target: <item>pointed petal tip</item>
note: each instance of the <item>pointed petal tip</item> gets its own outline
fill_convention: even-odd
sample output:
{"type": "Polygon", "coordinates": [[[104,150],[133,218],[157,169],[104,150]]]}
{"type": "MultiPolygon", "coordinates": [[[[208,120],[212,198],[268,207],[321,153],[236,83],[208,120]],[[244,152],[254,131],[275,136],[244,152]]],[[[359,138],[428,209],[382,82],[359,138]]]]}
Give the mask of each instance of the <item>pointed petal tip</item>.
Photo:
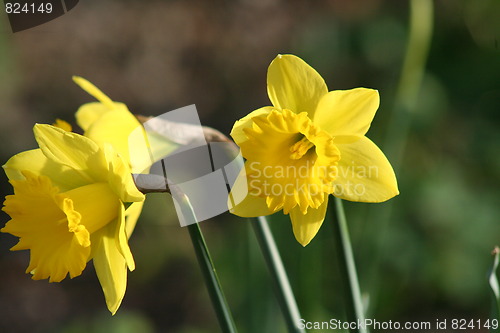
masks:
{"type": "Polygon", "coordinates": [[[112,316],[114,316],[117,312],[121,305],[123,299],[123,295],[121,299],[117,299],[113,301],[106,299],[106,305],[112,316]]]}
{"type": "Polygon", "coordinates": [[[86,80],[81,77],[76,75],[73,75],[72,78],[73,82],[74,81],[77,85],[79,81],[81,81],[86,80]]]}
{"type": "Polygon", "coordinates": [[[33,128],[35,131],[35,129],[38,130],[51,128],[52,129],[60,130],[61,129],[57,127],[49,124],[37,123],[36,122],[33,128]]]}
{"type": "Polygon", "coordinates": [[[305,247],[311,242],[312,238],[308,239],[302,239],[296,238],[296,239],[301,246],[304,247],[305,247]]]}
{"type": "Polygon", "coordinates": [[[385,202],[389,200],[394,198],[400,194],[399,190],[396,186],[396,188],[390,196],[388,196],[386,200],[385,200],[381,202],[385,202]]]}
{"type": "Polygon", "coordinates": [[[117,312],[121,304],[121,299],[117,304],[112,305],[108,305],[107,307],[110,312],[113,317],[117,312]]]}
{"type": "Polygon", "coordinates": [[[36,137],[42,135],[42,133],[50,128],[54,128],[56,127],[46,124],[35,123],[34,128],[33,126],[33,130],[36,140],[36,137]]]}
{"type": "MultiPolygon", "coordinates": [[[[400,193],[396,179],[394,175],[394,182],[393,187],[389,192],[385,198],[384,198],[380,201],[378,201],[380,203],[389,201],[389,200],[394,198],[400,194],[400,193]]],[[[376,204],[378,202],[376,201],[375,201],[376,204]]]]}
{"type": "Polygon", "coordinates": [[[73,75],[72,78],[73,82],[79,86],[86,91],[85,86],[94,86],[91,82],[86,79],[82,77],[77,75],[73,75]]]}
{"type": "Polygon", "coordinates": [[[78,86],[96,99],[107,107],[111,109],[115,106],[112,100],[91,82],[84,78],[79,76],[73,76],[72,79],[78,86]]]}
{"type": "Polygon", "coordinates": [[[303,247],[307,246],[317,234],[322,225],[325,218],[327,208],[328,204],[328,194],[326,194],[323,203],[317,208],[313,208],[309,207],[307,214],[302,214],[299,207],[295,207],[290,213],[290,216],[292,224],[293,232],[296,239],[303,247]]]}
{"type": "Polygon", "coordinates": [[[276,59],[281,59],[289,57],[290,58],[299,58],[298,56],[291,54],[283,54],[279,53],[276,57],[276,59]]]}

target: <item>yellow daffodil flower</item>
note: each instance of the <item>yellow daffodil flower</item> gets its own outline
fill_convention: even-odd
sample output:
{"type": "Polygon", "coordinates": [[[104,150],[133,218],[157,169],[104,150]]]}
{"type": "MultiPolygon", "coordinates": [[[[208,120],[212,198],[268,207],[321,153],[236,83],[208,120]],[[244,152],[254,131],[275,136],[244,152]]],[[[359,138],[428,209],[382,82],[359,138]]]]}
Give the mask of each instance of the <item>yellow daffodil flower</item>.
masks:
{"type": "Polygon", "coordinates": [[[236,196],[242,182],[247,181],[248,194],[243,201],[231,209],[232,213],[245,217],[252,217],[272,214],[280,210],[290,215],[294,234],[298,242],[305,246],[314,238],[325,218],[329,194],[346,200],[365,202],[383,202],[399,194],[395,173],[386,157],[376,145],[365,136],[379,105],[379,95],[377,90],[363,88],[329,91],[322,77],[311,67],[301,59],[292,55],[280,55],[269,65],[267,81],[268,95],[273,105],[258,109],[236,122],[230,134],[240,147],[245,160],[246,181],[243,176],[238,179],[233,189],[236,196]]]}
{"type": "MultiPolygon", "coordinates": [[[[101,147],[105,144],[111,144],[123,157],[129,164],[133,174],[146,174],[154,162],[168,155],[180,146],[177,143],[151,132],[147,133],[143,126],[134,115],[130,112],[125,104],[113,101],[94,85],[82,77],[74,76],[73,81],[99,101],[82,105],[75,114],[78,125],[84,130],[84,135],[94,141],[101,147]]],[[[142,209],[143,201],[131,205],[126,212],[126,225],[128,234],[131,234],[142,209]]]]}
{"type": "Polygon", "coordinates": [[[104,144],[102,148],[93,141],[83,136],[53,126],[36,124],[34,128],[34,134],[40,148],[23,152],[12,157],[3,167],[14,189],[14,194],[6,197],[3,209],[12,218],[1,231],[13,234],[21,239],[11,250],[30,250],[30,262],[26,272],[31,272],[35,280],[48,278],[50,282],[59,282],[68,275],[72,278],[80,275],[89,260],[93,260],[96,272],[103,288],[108,308],[114,315],[122,300],[126,289],[127,268],[134,270],[135,264],[127,242],[127,235],[125,229],[125,203],[144,201],[144,195],[138,191],[132,178],[130,168],[121,155],[109,144],[104,144]]]}

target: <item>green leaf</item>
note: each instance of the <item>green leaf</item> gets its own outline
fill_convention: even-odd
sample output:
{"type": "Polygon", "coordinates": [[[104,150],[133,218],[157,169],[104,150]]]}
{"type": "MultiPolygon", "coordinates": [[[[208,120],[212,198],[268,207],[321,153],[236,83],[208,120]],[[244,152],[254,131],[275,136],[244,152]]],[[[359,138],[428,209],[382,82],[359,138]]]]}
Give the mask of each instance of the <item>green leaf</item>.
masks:
{"type": "MultiPolygon", "coordinates": [[[[492,252],[493,257],[494,255],[493,264],[491,270],[489,274],[489,284],[491,288],[492,294],[492,298],[491,319],[499,321],[500,317],[500,290],[497,272],[499,261],[500,248],[497,245],[492,252]]],[[[496,324],[496,328],[491,328],[490,332],[500,332],[500,330],[496,324]]]]}

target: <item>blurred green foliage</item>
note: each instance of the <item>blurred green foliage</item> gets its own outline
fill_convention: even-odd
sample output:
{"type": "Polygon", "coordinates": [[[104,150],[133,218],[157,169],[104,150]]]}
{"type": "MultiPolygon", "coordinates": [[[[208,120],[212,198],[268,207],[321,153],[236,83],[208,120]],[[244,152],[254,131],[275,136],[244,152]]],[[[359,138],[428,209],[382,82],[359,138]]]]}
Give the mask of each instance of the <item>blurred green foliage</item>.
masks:
{"type": "MultiPolygon", "coordinates": [[[[392,112],[408,35],[408,1],[357,0],[353,1],[330,0],[313,2],[271,0],[206,3],[202,1],[107,1],[87,0],[61,18],[27,31],[11,34],[4,14],[0,14],[0,121],[1,159],[4,163],[13,154],[36,147],[31,130],[35,122],[52,123],[57,116],[74,124],[74,113],[81,104],[92,100],[70,81],[73,74],[89,79],[115,100],[125,102],[133,112],[153,116],[195,102],[204,123],[228,134],[234,121],[260,106],[269,105],[265,85],[267,65],[279,53],[293,53],[303,58],[323,75],[330,89],[348,89],[361,86],[379,89],[382,101],[368,136],[381,147],[399,138],[386,138],[392,112]]],[[[398,175],[401,195],[381,205],[346,203],[361,287],[368,307],[368,318],[398,321],[430,320],[450,318],[487,319],[491,310],[487,273],[491,263],[490,251],[500,242],[500,129],[500,49],[500,2],[493,0],[436,0],[433,38],[415,112],[409,116],[409,130],[398,175]]],[[[91,264],[81,277],[56,284],[32,280],[23,272],[28,263],[28,253],[8,253],[16,238],[0,233],[0,332],[166,332],[195,333],[218,332],[217,323],[186,230],[178,225],[171,199],[162,194],[149,195],[144,212],[130,241],[138,269],[129,274],[128,290],[120,310],[113,318],[105,310],[104,298],[91,264]]],[[[226,214],[201,224],[240,332],[283,332],[285,328],[263,260],[248,221],[226,214]]],[[[304,319],[322,321],[345,316],[331,228],[327,220],[316,238],[304,249],[294,240],[288,216],[271,216],[271,224],[304,319]]],[[[1,197],[13,192],[5,176],[1,175],[1,197]]],[[[9,218],[1,213],[2,226],[9,218]]]]}

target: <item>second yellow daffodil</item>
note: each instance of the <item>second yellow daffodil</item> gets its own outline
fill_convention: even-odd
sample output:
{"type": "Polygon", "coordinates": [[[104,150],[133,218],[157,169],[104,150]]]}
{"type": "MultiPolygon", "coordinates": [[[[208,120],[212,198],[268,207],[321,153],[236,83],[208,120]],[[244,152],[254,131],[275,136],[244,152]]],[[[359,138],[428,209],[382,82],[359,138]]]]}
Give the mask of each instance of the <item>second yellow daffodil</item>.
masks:
{"type": "Polygon", "coordinates": [[[89,260],[93,260],[96,272],[104,291],[109,310],[114,314],[121,303],[126,289],[127,267],[132,270],[136,267],[128,245],[125,227],[125,203],[142,202],[145,196],[136,189],[128,164],[111,144],[105,144],[101,147],[93,141],[83,136],[53,126],[37,124],[34,128],[34,134],[40,148],[20,153],[12,157],[3,167],[14,189],[14,194],[6,197],[3,210],[10,215],[11,219],[1,231],[12,234],[20,238],[18,243],[12,250],[30,250],[30,261],[27,271],[32,273],[35,280],[48,278],[50,282],[59,282],[69,274],[71,278],[80,275],[89,260]]]}

